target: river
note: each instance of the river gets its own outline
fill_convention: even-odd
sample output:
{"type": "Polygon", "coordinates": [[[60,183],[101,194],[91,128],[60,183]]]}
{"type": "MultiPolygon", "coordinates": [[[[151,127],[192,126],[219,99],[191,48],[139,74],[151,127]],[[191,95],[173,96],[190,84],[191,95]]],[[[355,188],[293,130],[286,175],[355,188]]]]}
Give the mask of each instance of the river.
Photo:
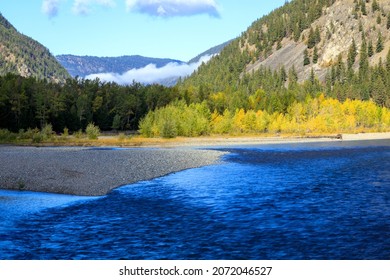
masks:
{"type": "Polygon", "coordinates": [[[340,142],[251,146],[241,146],[217,149],[230,152],[221,164],[183,171],[149,181],[144,181],[117,189],[105,196],[91,198],[46,194],[0,191],[0,259],[95,259],[114,260],[125,259],[156,260],[169,259],[224,260],[237,259],[254,260],[258,259],[289,260],[299,260],[390,259],[390,140],[382,141],[340,142]]]}

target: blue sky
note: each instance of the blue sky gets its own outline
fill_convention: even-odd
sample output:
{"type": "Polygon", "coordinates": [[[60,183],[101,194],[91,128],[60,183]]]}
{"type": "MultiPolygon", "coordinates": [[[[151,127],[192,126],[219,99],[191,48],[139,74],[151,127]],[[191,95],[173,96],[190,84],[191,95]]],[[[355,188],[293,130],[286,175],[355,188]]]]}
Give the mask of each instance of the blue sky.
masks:
{"type": "Polygon", "coordinates": [[[0,12],[22,33],[44,44],[54,55],[65,54],[103,56],[140,55],[152,57],[177,59],[187,61],[209,48],[239,36],[252,22],[276,8],[284,4],[285,0],[260,1],[254,0],[103,0],[0,0],[0,12]]]}

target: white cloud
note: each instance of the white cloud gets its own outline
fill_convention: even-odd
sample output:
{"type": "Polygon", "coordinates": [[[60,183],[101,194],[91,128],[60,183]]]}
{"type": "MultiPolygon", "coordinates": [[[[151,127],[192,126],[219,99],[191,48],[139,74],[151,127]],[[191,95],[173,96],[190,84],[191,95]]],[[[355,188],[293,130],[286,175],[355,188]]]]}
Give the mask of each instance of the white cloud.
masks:
{"type": "Polygon", "coordinates": [[[214,17],[219,17],[219,13],[217,4],[215,0],[126,0],[126,5],[128,10],[148,14],[154,16],[168,17],[181,16],[190,16],[200,14],[207,14],[214,17]]]}
{"type": "Polygon", "coordinates": [[[88,75],[86,78],[87,79],[93,80],[97,78],[104,82],[114,82],[123,85],[130,84],[134,81],[142,83],[149,84],[156,83],[167,79],[174,78],[184,77],[189,75],[193,73],[204,62],[206,62],[211,59],[212,56],[204,56],[196,63],[188,64],[170,63],[161,68],[157,68],[155,64],[150,64],[143,68],[137,69],[132,69],[122,74],[116,73],[104,73],[88,75]]]}
{"type": "MultiPolygon", "coordinates": [[[[164,17],[189,16],[200,14],[207,14],[214,17],[219,17],[218,5],[217,5],[216,0],[125,0],[127,10],[147,14],[154,16],[164,17]]],[[[114,7],[116,4],[116,0],[72,0],[73,3],[72,12],[78,15],[86,15],[92,12],[92,6],[114,7]]],[[[68,0],[42,0],[42,12],[50,17],[54,17],[58,15],[61,2],[64,2],[68,0]]]]}
{"type": "Polygon", "coordinates": [[[58,15],[60,3],[60,0],[44,0],[42,3],[42,12],[50,17],[54,17],[58,15]]]}
{"type": "Polygon", "coordinates": [[[106,7],[114,7],[115,5],[115,1],[113,0],[75,0],[73,6],[73,12],[78,15],[86,15],[90,13],[91,11],[91,6],[96,5],[98,5],[106,7]]]}

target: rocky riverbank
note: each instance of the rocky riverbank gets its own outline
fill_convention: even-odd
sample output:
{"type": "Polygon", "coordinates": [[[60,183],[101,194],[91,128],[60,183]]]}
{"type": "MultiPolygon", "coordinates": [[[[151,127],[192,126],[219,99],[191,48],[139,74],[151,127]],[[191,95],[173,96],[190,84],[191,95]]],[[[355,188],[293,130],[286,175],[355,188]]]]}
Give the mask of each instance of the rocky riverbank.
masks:
{"type": "Polygon", "coordinates": [[[21,190],[89,196],[105,195],[114,188],[140,181],[147,180],[183,170],[217,163],[223,153],[218,151],[190,149],[116,149],[94,148],[64,147],[46,148],[4,146],[0,146],[0,189],[21,190]]]}

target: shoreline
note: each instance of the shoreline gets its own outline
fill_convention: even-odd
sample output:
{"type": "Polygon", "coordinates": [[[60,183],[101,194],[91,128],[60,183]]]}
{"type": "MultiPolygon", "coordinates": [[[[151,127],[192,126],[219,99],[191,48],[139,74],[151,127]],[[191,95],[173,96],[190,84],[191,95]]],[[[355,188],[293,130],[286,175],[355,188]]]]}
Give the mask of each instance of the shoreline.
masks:
{"type": "Polygon", "coordinates": [[[338,142],[361,141],[384,140],[390,140],[390,132],[386,132],[382,133],[369,133],[347,134],[311,136],[267,136],[269,137],[261,136],[227,136],[225,137],[221,136],[185,138],[186,137],[179,137],[174,139],[168,140],[155,139],[150,142],[138,147],[171,147],[175,148],[180,147],[199,147],[197,148],[208,147],[212,148],[219,147],[249,145],[258,145],[281,144],[305,143],[328,142],[338,142]]]}
{"type": "Polygon", "coordinates": [[[273,137],[215,137],[193,138],[177,138],[172,140],[156,141],[133,148],[116,149],[121,145],[113,146],[108,148],[100,147],[40,146],[42,147],[0,145],[0,189],[11,190],[43,192],[84,196],[100,196],[105,195],[114,189],[137,182],[149,180],[187,169],[196,168],[209,165],[218,164],[225,152],[213,150],[213,148],[253,145],[331,142],[342,142],[372,140],[390,140],[390,133],[367,133],[363,134],[343,134],[342,140],[329,137],[325,138],[273,137]]]}
{"type": "Polygon", "coordinates": [[[383,140],[390,139],[390,132],[382,132],[380,133],[368,133],[346,134],[312,135],[301,136],[291,135],[272,135],[262,134],[258,135],[220,136],[182,137],[178,137],[170,139],[160,138],[127,137],[123,138],[112,135],[105,135],[101,136],[96,140],[90,140],[86,138],[78,139],[71,137],[64,139],[59,138],[53,141],[38,143],[23,142],[19,143],[4,143],[0,145],[35,147],[102,147],[125,148],[183,148],[187,147],[194,148],[208,148],[244,145],[251,145],[297,143],[327,142],[330,141],[353,141],[376,140],[383,140]]]}
{"type": "Polygon", "coordinates": [[[119,187],[142,181],[150,180],[183,170],[216,164],[220,161],[220,157],[226,153],[220,151],[188,149],[117,149],[74,147],[36,147],[0,146],[0,189],[8,190],[29,191],[86,196],[102,196],[119,187]]]}

